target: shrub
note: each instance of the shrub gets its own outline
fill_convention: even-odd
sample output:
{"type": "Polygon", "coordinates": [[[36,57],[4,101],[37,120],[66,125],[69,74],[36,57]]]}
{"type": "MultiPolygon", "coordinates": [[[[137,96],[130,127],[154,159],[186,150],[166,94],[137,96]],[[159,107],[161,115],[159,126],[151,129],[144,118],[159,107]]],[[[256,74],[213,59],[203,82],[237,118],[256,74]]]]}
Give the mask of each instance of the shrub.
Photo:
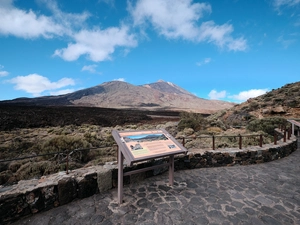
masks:
{"type": "Polygon", "coordinates": [[[219,127],[209,127],[208,129],[207,127],[207,132],[212,135],[217,134],[219,134],[224,130],[219,127]]]}
{"type": "Polygon", "coordinates": [[[262,131],[270,135],[274,135],[274,129],[279,127],[279,125],[286,125],[287,123],[286,119],[285,119],[281,117],[271,117],[269,118],[259,119],[255,119],[249,122],[249,123],[246,127],[246,129],[253,132],[262,131]]]}
{"type": "MultiPolygon", "coordinates": [[[[63,152],[65,153],[59,155],[61,158],[65,157],[67,153],[72,151],[72,150],[85,148],[89,148],[90,144],[85,140],[79,137],[75,137],[65,136],[61,135],[63,136],[58,136],[46,141],[38,146],[40,150],[39,154],[54,153],[59,152],[63,152]]],[[[72,160],[77,160],[75,161],[83,162],[87,160],[87,157],[88,151],[84,151],[80,152],[76,152],[72,154],[72,160]]],[[[47,159],[53,158],[53,155],[48,155],[50,156],[45,156],[42,158],[47,159]]]]}
{"type": "Polygon", "coordinates": [[[89,147],[89,143],[81,138],[75,137],[65,136],[61,135],[53,138],[44,142],[40,147],[43,153],[59,152],[60,151],[69,150],[69,151],[80,148],[87,148],[89,147]]]}
{"type": "Polygon", "coordinates": [[[16,180],[22,180],[34,178],[38,178],[44,175],[47,175],[53,173],[58,172],[59,168],[59,166],[58,165],[53,163],[54,162],[46,161],[42,161],[38,162],[29,162],[21,166],[18,170],[15,175],[16,176],[16,180]]]}
{"type": "Polygon", "coordinates": [[[256,102],[252,102],[249,104],[249,108],[252,110],[256,110],[255,109],[259,108],[259,104],[256,102]]]}
{"type": "Polygon", "coordinates": [[[201,114],[197,113],[192,113],[182,112],[180,115],[181,119],[178,125],[178,129],[181,131],[185,129],[186,128],[191,128],[195,131],[198,131],[205,128],[207,124],[206,120],[204,118],[201,114]]]}
{"type": "Polygon", "coordinates": [[[6,183],[13,174],[10,170],[8,170],[0,172],[0,185],[2,185],[6,183]]]}

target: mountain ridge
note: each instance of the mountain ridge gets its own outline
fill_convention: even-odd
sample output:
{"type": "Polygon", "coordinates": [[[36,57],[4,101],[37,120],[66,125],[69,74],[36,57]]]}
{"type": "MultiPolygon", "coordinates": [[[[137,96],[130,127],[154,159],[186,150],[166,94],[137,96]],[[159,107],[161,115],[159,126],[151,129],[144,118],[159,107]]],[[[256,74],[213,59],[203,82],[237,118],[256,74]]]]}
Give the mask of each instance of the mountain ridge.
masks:
{"type": "Polygon", "coordinates": [[[0,103],[24,104],[46,106],[85,106],[94,107],[135,109],[152,110],[169,110],[186,111],[202,113],[212,113],[219,110],[229,108],[236,104],[218,100],[211,100],[200,98],[180,87],[170,82],[160,81],[143,85],[135,85],[121,81],[113,81],[105,82],[96,86],[80,90],[67,94],[55,96],[45,96],[34,98],[20,98],[12,100],[2,101],[0,103]]]}
{"type": "Polygon", "coordinates": [[[211,115],[212,118],[217,121],[220,120],[224,122],[229,125],[238,126],[242,125],[243,126],[247,125],[251,120],[256,119],[262,119],[270,117],[280,117],[290,119],[300,118],[300,82],[296,82],[292,83],[286,84],[280,88],[274,89],[264,94],[254,98],[251,98],[244,102],[229,109],[221,111],[211,115]]]}

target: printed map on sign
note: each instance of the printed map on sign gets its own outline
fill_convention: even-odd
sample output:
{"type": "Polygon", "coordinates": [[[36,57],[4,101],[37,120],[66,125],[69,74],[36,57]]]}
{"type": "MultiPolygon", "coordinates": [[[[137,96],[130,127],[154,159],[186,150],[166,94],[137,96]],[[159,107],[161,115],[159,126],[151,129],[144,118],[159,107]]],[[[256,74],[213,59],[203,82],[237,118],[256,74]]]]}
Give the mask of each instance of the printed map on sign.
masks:
{"type": "Polygon", "coordinates": [[[173,151],[176,151],[181,150],[168,136],[168,135],[164,133],[165,132],[158,130],[154,130],[156,131],[124,132],[125,133],[120,132],[121,140],[125,143],[127,147],[131,152],[134,157],[145,157],[154,155],[159,154],[170,153],[171,155],[173,151]]]}

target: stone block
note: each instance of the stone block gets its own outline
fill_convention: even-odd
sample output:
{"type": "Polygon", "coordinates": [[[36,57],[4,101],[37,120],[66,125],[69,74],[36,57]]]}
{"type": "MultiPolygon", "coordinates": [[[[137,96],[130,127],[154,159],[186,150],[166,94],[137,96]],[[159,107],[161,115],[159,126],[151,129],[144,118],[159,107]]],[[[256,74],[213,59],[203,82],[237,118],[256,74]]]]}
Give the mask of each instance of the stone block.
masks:
{"type": "Polygon", "coordinates": [[[268,151],[270,150],[264,150],[263,152],[262,150],[262,155],[264,162],[267,162],[272,161],[272,154],[268,151]]]}
{"type": "Polygon", "coordinates": [[[97,172],[97,178],[98,188],[100,192],[101,193],[111,189],[112,187],[112,172],[111,170],[103,169],[97,172]]]}
{"type": "Polygon", "coordinates": [[[41,192],[44,197],[44,206],[46,210],[48,210],[52,208],[57,206],[58,204],[58,189],[56,185],[52,185],[50,186],[42,187],[41,192]]]}
{"type": "Polygon", "coordinates": [[[93,195],[97,193],[98,191],[97,174],[96,172],[92,172],[94,173],[87,174],[82,178],[83,177],[77,179],[78,185],[78,198],[85,198],[93,195]]]}
{"type": "Polygon", "coordinates": [[[63,205],[70,202],[77,197],[77,184],[75,179],[70,177],[66,177],[58,181],[58,194],[59,204],[62,205],[63,205]]]}
{"type": "Polygon", "coordinates": [[[224,165],[228,165],[233,163],[233,157],[232,157],[228,154],[225,153],[224,155],[222,164],[224,165]]]}
{"type": "Polygon", "coordinates": [[[217,160],[219,162],[223,160],[223,155],[220,153],[216,153],[213,157],[213,159],[217,160]]]}
{"type": "Polygon", "coordinates": [[[40,211],[44,210],[45,206],[44,197],[44,195],[42,194],[40,189],[36,189],[26,194],[26,201],[30,208],[31,212],[32,213],[34,214],[40,211]]]}
{"type": "Polygon", "coordinates": [[[12,198],[5,199],[1,199],[0,206],[0,224],[4,224],[18,220],[18,219],[28,215],[32,213],[31,212],[29,206],[26,202],[24,195],[18,195],[20,196],[15,196],[12,198]]]}

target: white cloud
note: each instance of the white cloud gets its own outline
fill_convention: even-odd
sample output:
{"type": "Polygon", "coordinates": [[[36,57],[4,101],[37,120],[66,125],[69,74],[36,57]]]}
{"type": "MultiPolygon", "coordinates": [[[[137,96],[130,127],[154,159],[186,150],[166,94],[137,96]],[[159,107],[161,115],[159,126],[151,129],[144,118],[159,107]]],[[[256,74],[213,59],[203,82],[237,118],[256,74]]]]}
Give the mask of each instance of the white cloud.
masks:
{"type": "Polygon", "coordinates": [[[11,35],[22,38],[36,38],[40,37],[49,38],[66,35],[72,36],[75,28],[84,26],[86,20],[90,15],[89,13],[85,12],[79,14],[75,13],[66,13],[61,11],[58,7],[56,2],[51,0],[38,0],[49,8],[53,15],[49,16],[42,15],[32,10],[24,10],[16,8],[13,4],[13,0],[0,0],[0,34],[7,35],[11,35]]]}
{"type": "Polygon", "coordinates": [[[40,1],[46,5],[51,11],[53,13],[52,17],[54,21],[63,26],[64,30],[65,33],[71,36],[74,31],[74,29],[83,27],[86,25],[85,21],[90,17],[90,13],[89,13],[85,11],[82,13],[68,13],[61,11],[57,5],[56,1],[52,0],[38,0],[40,1]]]}
{"type": "Polygon", "coordinates": [[[205,59],[201,61],[196,63],[197,66],[201,66],[207,64],[211,62],[211,58],[205,58],[205,59]]]}
{"type": "Polygon", "coordinates": [[[277,9],[283,6],[290,6],[288,7],[294,6],[298,4],[300,4],[300,0],[274,0],[273,3],[274,7],[277,9]]]}
{"type": "Polygon", "coordinates": [[[217,25],[212,21],[208,21],[202,23],[198,30],[199,30],[197,40],[200,41],[206,41],[214,44],[221,48],[226,48],[231,51],[245,51],[247,48],[247,41],[243,38],[234,39],[230,34],[234,31],[233,26],[229,24],[217,25]]]}
{"type": "Polygon", "coordinates": [[[54,55],[58,56],[62,58],[67,61],[73,61],[78,59],[82,55],[87,55],[90,60],[97,62],[111,59],[111,55],[117,47],[124,47],[128,48],[137,46],[137,42],[134,35],[129,34],[129,28],[123,25],[120,28],[116,27],[112,27],[102,30],[98,29],[92,30],[82,30],[75,34],[73,37],[76,43],[69,43],[67,48],[59,49],[55,51],[54,55]]]}
{"type": "Polygon", "coordinates": [[[252,90],[244,91],[243,91],[236,95],[229,96],[229,98],[231,98],[235,100],[237,100],[241,102],[245,101],[250,98],[253,98],[264,94],[269,90],[267,89],[250,89],[252,90]]]}
{"type": "Polygon", "coordinates": [[[98,2],[102,2],[111,6],[111,7],[115,7],[115,0],[98,0],[98,2]]]}
{"type": "Polygon", "coordinates": [[[52,38],[62,36],[72,40],[66,48],[59,49],[55,50],[54,55],[62,58],[67,61],[72,61],[76,60],[83,55],[87,55],[90,60],[97,62],[111,59],[111,56],[117,47],[122,47],[126,48],[125,54],[130,50],[128,49],[137,46],[137,42],[135,36],[129,32],[129,27],[124,25],[117,27],[109,27],[105,29],[101,29],[96,27],[92,30],[86,29],[86,20],[91,16],[87,11],[79,14],[73,13],[67,13],[60,10],[55,1],[38,0],[48,7],[53,14],[50,16],[46,16],[30,10],[26,11],[15,7],[12,0],[0,0],[0,35],[12,35],[21,38],[36,38],[40,37],[47,38],[52,38]]]}
{"type": "Polygon", "coordinates": [[[12,1],[6,0],[0,2],[0,34],[7,35],[11,35],[23,38],[36,38],[42,36],[45,38],[50,38],[54,35],[61,35],[65,29],[59,24],[54,21],[53,18],[42,15],[37,14],[31,10],[27,11],[15,8],[12,1]]]}
{"type": "Polygon", "coordinates": [[[91,73],[96,73],[96,71],[97,65],[93,64],[93,65],[84,66],[81,70],[82,71],[87,71],[91,73]]]}
{"type": "Polygon", "coordinates": [[[114,81],[120,81],[125,82],[125,78],[116,78],[118,79],[114,79],[114,81]]]}
{"type": "Polygon", "coordinates": [[[181,37],[185,39],[192,39],[198,34],[195,31],[196,21],[203,16],[204,13],[210,13],[211,9],[210,5],[205,3],[199,3],[191,4],[191,0],[181,1],[183,0],[139,0],[136,4],[135,8],[131,7],[129,9],[134,19],[134,25],[142,25],[149,21],[160,34],[165,36],[169,38],[176,38],[181,37]]]}
{"type": "Polygon", "coordinates": [[[19,76],[12,79],[7,82],[9,82],[15,84],[14,89],[17,90],[22,90],[26,92],[31,94],[36,97],[41,95],[44,91],[54,90],[62,88],[71,85],[75,85],[75,81],[73,79],[69,78],[63,78],[59,80],[56,82],[52,82],[46,77],[42,76],[38,74],[29,74],[31,75],[23,76],[19,76]]]}
{"type": "Polygon", "coordinates": [[[215,90],[211,90],[209,94],[208,95],[210,99],[214,99],[215,100],[225,98],[227,94],[225,90],[218,92],[215,90]]]}
{"type": "Polygon", "coordinates": [[[9,75],[9,72],[2,70],[4,67],[5,66],[0,65],[0,77],[3,77],[9,75]]]}
{"type": "Polygon", "coordinates": [[[219,47],[234,51],[243,51],[247,49],[247,41],[242,37],[235,39],[230,35],[233,31],[233,26],[229,24],[217,25],[212,21],[202,22],[200,26],[197,24],[199,19],[202,18],[205,13],[211,13],[211,6],[207,3],[192,3],[192,0],[138,0],[134,8],[131,4],[128,8],[134,20],[134,24],[138,26],[146,26],[148,21],[159,34],[171,39],[181,38],[187,40],[197,42],[207,42],[215,44],[219,47]]]}
{"type": "Polygon", "coordinates": [[[6,71],[0,71],[0,77],[3,77],[8,75],[9,73],[6,71]]]}
{"type": "Polygon", "coordinates": [[[281,35],[282,36],[278,37],[277,42],[281,43],[284,49],[286,49],[291,45],[297,41],[296,39],[286,39],[281,35]]]}

